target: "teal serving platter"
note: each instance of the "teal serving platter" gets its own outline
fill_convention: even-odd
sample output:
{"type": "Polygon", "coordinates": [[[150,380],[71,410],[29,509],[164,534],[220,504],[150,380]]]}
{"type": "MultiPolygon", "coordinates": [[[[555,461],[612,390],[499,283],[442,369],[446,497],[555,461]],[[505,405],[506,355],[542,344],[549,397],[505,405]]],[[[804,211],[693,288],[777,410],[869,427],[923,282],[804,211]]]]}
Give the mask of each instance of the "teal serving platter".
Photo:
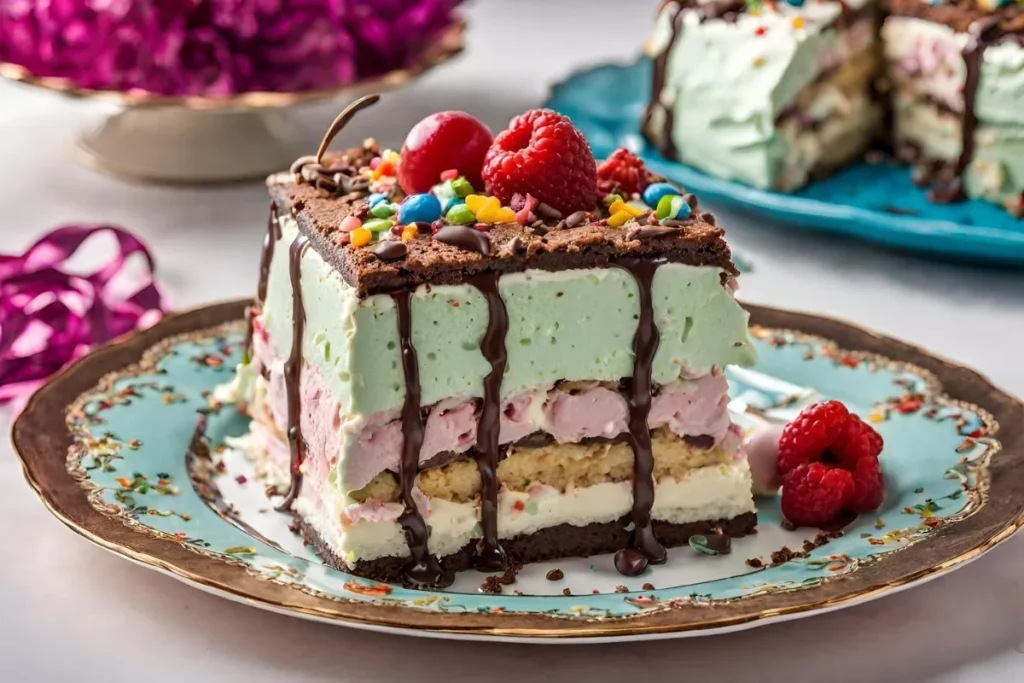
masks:
{"type": "Polygon", "coordinates": [[[253,466],[228,443],[248,426],[234,406],[217,402],[214,389],[229,380],[240,357],[245,300],[170,315],[155,326],[93,352],[56,376],[31,399],[13,427],[13,442],[28,481],[51,512],[80,535],[113,552],[217,595],[289,615],[382,631],[439,637],[541,642],[599,642],[718,633],[816,614],[891,594],[958,568],[1010,537],[1024,523],[1024,406],[972,371],[895,340],[830,319],[749,305],[760,362],[753,370],[730,371],[731,411],[745,430],[790,419],[808,402],[837,397],[873,424],[884,436],[885,501],[876,514],[854,518],[823,545],[813,542],[819,530],[784,528],[777,497],[758,498],[758,534],[734,541],[731,554],[709,556],[689,547],[672,549],[668,563],[630,579],[615,573],[611,555],[527,565],[499,595],[480,591],[486,575],[465,571],[448,590],[422,591],[365,580],[328,567],[289,529],[290,517],[275,511],[253,466]],[[194,438],[201,416],[208,439],[194,438]],[[548,581],[547,572],[559,568],[564,578],[548,581]]]}
{"type": "Polygon", "coordinates": [[[1024,264],[1024,219],[1013,218],[1005,209],[988,202],[973,200],[956,204],[935,204],[927,201],[926,191],[913,185],[909,168],[888,162],[874,164],[860,162],[824,180],[814,182],[795,194],[781,194],[714,177],[687,165],[665,158],[639,134],[641,122],[650,95],[652,61],[643,56],[628,64],[606,64],[574,72],[569,78],[553,87],[545,106],[568,115],[588,139],[597,158],[603,158],[619,147],[627,147],[642,157],[650,169],[684,186],[707,203],[736,209],[788,225],[842,234],[898,248],[944,256],[952,259],[1015,265],[1024,264]]]}

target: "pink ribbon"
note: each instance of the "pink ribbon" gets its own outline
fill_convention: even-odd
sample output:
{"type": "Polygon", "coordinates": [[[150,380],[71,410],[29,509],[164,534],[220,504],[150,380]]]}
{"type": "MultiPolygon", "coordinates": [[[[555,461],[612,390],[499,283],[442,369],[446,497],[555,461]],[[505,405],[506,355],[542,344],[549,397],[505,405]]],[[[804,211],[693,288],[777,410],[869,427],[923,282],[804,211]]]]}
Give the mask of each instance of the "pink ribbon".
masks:
{"type": "Polygon", "coordinates": [[[129,232],[112,225],[63,226],[45,235],[20,256],[0,254],[0,403],[11,402],[17,414],[30,394],[50,376],[91,349],[127,332],[152,325],[160,319],[166,307],[165,297],[154,281],[155,263],[147,247],[129,232]],[[117,252],[92,274],[79,275],[66,271],[68,262],[87,239],[101,232],[108,232],[116,238],[117,252]],[[144,266],[141,282],[127,293],[124,272],[128,258],[139,253],[144,266]]]}

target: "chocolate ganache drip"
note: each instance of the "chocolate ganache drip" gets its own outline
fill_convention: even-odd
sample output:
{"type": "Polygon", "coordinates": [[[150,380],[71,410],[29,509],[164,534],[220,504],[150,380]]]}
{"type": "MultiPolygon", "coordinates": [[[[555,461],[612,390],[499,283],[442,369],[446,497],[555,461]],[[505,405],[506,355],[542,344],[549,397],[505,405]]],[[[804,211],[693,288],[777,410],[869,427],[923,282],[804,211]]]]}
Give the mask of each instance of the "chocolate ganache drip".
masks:
{"type": "Polygon", "coordinates": [[[640,309],[638,325],[633,342],[634,366],[627,399],[629,408],[628,437],[634,456],[632,521],[634,526],[630,548],[616,553],[615,566],[621,573],[632,575],[641,573],[648,563],[663,564],[667,558],[666,550],[654,536],[651,516],[654,500],[653,457],[648,419],[653,394],[652,367],[660,339],[654,319],[652,299],[652,285],[655,273],[662,262],[633,258],[621,258],[614,265],[630,273],[637,283],[640,309]],[[640,554],[648,561],[640,562],[640,554]]]}
{"type": "Polygon", "coordinates": [[[663,118],[661,138],[657,140],[659,151],[667,158],[674,159],[678,157],[678,152],[672,139],[674,124],[674,103],[666,104],[661,100],[667,74],[668,61],[681,29],[681,20],[684,7],[683,3],[677,3],[673,9],[670,18],[670,38],[666,45],[655,57],[653,71],[651,96],[645,114],[643,129],[650,134],[656,108],[660,108],[663,118]]]}
{"type": "Polygon", "coordinates": [[[301,288],[301,259],[309,245],[306,237],[298,235],[289,247],[289,272],[292,296],[293,331],[291,349],[284,368],[287,410],[287,435],[290,451],[290,485],[285,497],[276,509],[280,511],[287,511],[300,494],[303,477],[301,469],[304,459],[305,446],[301,431],[300,385],[302,360],[302,345],[306,318],[301,288]]]}
{"type": "Polygon", "coordinates": [[[248,311],[246,332],[243,350],[243,357],[247,359],[251,358],[255,315],[261,310],[265,300],[270,267],[276,242],[281,239],[281,231],[279,223],[278,209],[276,203],[271,201],[267,229],[262,246],[259,277],[255,306],[248,311]]]}
{"type": "Polygon", "coordinates": [[[505,340],[508,329],[507,310],[498,290],[498,272],[473,277],[468,281],[486,297],[489,318],[487,327],[480,345],[482,355],[490,363],[491,371],[484,379],[484,395],[477,433],[476,460],[481,478],[481,516],[482,536],[476,558],[477,568],[484,571],[500,571],[505,569],[506,557],[498,538],[498,491],[497,468],[500,457],[499,439],[501,406],[501,385],[507,363],[507,350],[505,340]]]}
{"type": "Polygon", "coordinates": [[[391,293],[397,309],[400,352],[406,390],[401,416],[403,439],[401,458],[399,464],[399,475],[402,497],[405,509],[399,520],[406,536],[412,559],[405,569],[407,581],[416,586],[429,587],[442,587],[452,584],[454,576],[443,569],[435,556],[429,552],[428,543],[429,531],[413,497],[419,466],[419,457],[424,434],[424,421],[421,409],[421,389],[417,356],[412,341],[412,328],[410,298],[409,290],[391,293]]]}
{"type": "Polygon", "coordinates": [[[1004,38],[1006,34],[1000,30],[1000,18],[996,15],[977,20],[968,28],[969,38],[962,52],[966,72],[963,90],[963,110],[961,116],[961,151],[952,170],[952,177],[929,193],[929,200],[939,203],[953,203],[965,200],[966,196],[963,189],[963,176],[974,157],[977,124],[976,99],[980,83],[983,54],[986,48],[1004,38]]]}

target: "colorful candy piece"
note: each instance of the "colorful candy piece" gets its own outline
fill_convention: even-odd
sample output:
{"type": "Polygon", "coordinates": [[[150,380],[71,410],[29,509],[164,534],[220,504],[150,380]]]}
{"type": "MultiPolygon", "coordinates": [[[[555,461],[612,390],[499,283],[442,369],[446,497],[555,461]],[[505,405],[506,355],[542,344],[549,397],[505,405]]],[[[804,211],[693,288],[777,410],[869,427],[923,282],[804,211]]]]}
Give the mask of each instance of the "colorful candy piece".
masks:
{"type": "Polygon", "coordinates": [[[408,241],[415,238],[418,234],[418,229],[415,225],[410,225],[403,228],[401,235],[402,241],[408,241]]]}
{"type": "Polygon", "coordinates": [[[440,179],[443,181],[450,181],[454,180],[460,176],[458,169],[449,169],[444,171],[440,175],[440,179]]]}
{"type": "Polygon", "coordinates": [[[389,218],[395,214],[397,210],[397,208],[395,204],[387,202],[380,202],[371,207],[371,214],[377,218],[389,218]]]}
{"type": "Polygon", "coordinates": [[[445,201],[442,208],[442,215],[446,215],[454,206],[465,203],[464,200],[457,197],[452,196],[445,201]]]}
{"type": "Polygon", "coordinates": [[[658,220],[664,220],[673,219],[684,220],[690,216],[691,212],[691,208],[684,198],[680,195],[665,195],[659,201],[656,211],[656,216],[658,220]]]}
{"type": "Polygon", "coordinates": [[[350,234],[351,245],[355,247],[361,247],[370,243],[373,238],[373,233],[365,227],[361,227],[352,231],[350,234]]]}
{"type": "Polygon", "coordinates": [[[647,211],[643,209],[626,203],[620,199],[609,206],[609,213],[613,215],[624,212],[631,217],[636,217],[647,213],[647,211]]]}
{"type": "Polygon", "coordinates": [[[399,223],[410,224],[418,221],[427,222],[432,222],[440,218],[442,214],[442,204],[434,194],[424,193],[409,195],[404,201],[399,209],[398,216],[399,223]]]}
{"type": "Polygon", "coordinates": [[[477,220],[482,223],[491,224],[516,222],[516,214],[511,208],[498,206],[497,210],[489,206],[477,214],[477,220]]]}
{"type": "Polygon", "coordinates": [[[380,218],[376,218],[367,221],[362,225],[362,229],[365,229],[375,234],[387,231],[394,225],[394,221],[380,218]]]}
{"type": "Polygon", "coordinates": [[[387,201],[387,196],[383,194],[379,193],[375,193],[368,196],[368,202],[371,209],[375,206],[381,202],[387,201]]]}
{"type": "Polygon", "coordinates": [[[459,177],[451,181],[451,187],[455,195],[460,198],[465,198],[474,193],[474,189],[471,183],[464,177],[459,177]]]}
{"type": "Polygon", "coordinates": [[[350,232],[362,226],[362,222],[359,218],[350,215],[344,218],[339,225],[339,229],[343,232],[350,232]]]}
{"type": "Polygon", "coordinates": [[[612,214],[607,220],[609,226],[615,228],[621,227],[633,217],[628,212],[623,210],[612,214]]]}
{"type": "Polygon", "coordinates": [[[495,198],[482,195],[471,194],[465,197],[467,207],[475,215],[487,204],[491,202],[500,206],[500,202],[495,198]]]}
{"type": "Polygon", "coordinates": [[[792,6],[797,7],[801,7],[805,4],[805,0],[786,0],[787,3],[792,6]]]}
{"type": "Polygon", "coordinates": [[[473,213],[466,203],[454,205],[446,214],[445,218],[448,222],[458,225],[466,225],[474,223],[476,219],[473,213]]]}
{"type": "Polygon", "coordinates": [[[644,203],[651,207],[657,207],[663,196],[670,195],[677,195],[681,193],[677,188],[667,183],[661,182],[651,183],[644,191],[642,195],[644,203]]]}

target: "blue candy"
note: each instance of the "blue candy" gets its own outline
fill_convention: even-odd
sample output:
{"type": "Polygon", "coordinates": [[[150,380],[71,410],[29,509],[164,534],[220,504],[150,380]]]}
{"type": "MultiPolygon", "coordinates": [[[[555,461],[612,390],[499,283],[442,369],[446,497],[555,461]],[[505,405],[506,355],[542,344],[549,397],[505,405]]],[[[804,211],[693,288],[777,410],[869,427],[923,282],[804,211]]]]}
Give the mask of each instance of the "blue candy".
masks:
{"type": "Polygon", "coordinates": [[[789,5],[796,7],[801,7],[805,4],[805,0],[786,0],[789,5]]]}
{"type": "Polygon", "coordinates": [[[387,200],[387,196],[385,194],[377,193],[372,193],[368,198],[369,205],[371,209],[380,203],[387,200]]]}
{"type": "Polygon", "coordinates": [[[456,205],[465,203],[465,200],[454,196],[446,199],[442,211],[442,215],[446,215],[450,209],[456,205]]]}
{"type": "Polygon", "coordinates": [[[442,214],[442,208],[440,200],[434,194],[415,194],[407,197],[399,208],[399,222],[405,225],[417,222],[425,222],[430,223],[440,218],[442,214]]]}
{"type": "Polygon", "coordinates": [[[680,194],[679,189],[667,183],[661,182],[657,182],[649,185],[643,192],[642,196],[644,203],[651,207],[657,207],[662,197],[669,195],[676,195],[680,194]]]}

